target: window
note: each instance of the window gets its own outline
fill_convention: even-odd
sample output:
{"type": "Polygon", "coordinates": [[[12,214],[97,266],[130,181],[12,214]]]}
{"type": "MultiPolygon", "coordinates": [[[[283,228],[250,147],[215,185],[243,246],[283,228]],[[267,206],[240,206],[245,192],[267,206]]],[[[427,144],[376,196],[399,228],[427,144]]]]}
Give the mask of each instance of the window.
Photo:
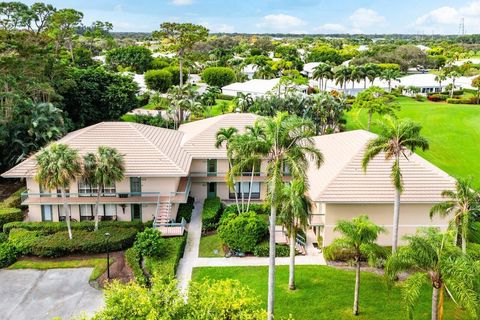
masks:
{"type": "Polygon", "coordinates": [[[253,175],[256,176],[260,176],[261,162],[262,161],[255,161],[254,167],[252,163],[251,165],[245,167],[243,170],[243,175],[246,176],[251,176],[252,174],[252,170],[254,169],[253,175]]]}
{"type": "MultiPolygon", "coordinates": [[[[65,221],[66,215],[66,213],[65,213],[63,205],[59,205],[58,208],[58,213],[59,221],[65,221]]],[[[71,213],[71,208],[69,205],[69,209],[71,213]]]]}
{"type": "Polygon", "coordinates": [[[138,196],[141,192],[142,188],[141,182],[141,178],[139,177],[131,177],[130,180],[130,190],[132,194],[135,194],[135,192],[138,196]]]}
{"type": "Polygon", "coordinates": [[[103,196],[115,196],[116,190],[115,184],[108,186],[104,186],[103,189],[103,196]]]}
{"type": "Polygon", "coordinates": [[[42,205],[41,208],[42,217],[42,221],[52,221],[53,216],[52,211],[52,205],[42,205]]]}
{"type": "Polygon", "coordinates": [[[289,166],[284,161],[283,166],[283,172],[284,176],[289,176],[291,175],[291,171],[289,166]]]}
{"type": "MultiPolygon", "coordinates": [[[[78,184],[78,190],[79,196],[97,196],[98,188],[97,186],[92,186],[84,182],[85,181],[80,181],[78,184]]],[[[113,186],[106,186],[102,188],[102,191],[101,196],[115,196],[116,190],[115,185],[111,185],[113,186]]]]}
{"type": "Polygon", "coordinates": [[[207,176],[216,176],[217,174],[217,160],[215,159],[208,159],[207,162],[207,176]]]}
{"type": "MultiPolygon", "coordinates": [[[[252,200],[253,199],[260,199],[260,184],[259,182],[255,182],[251,184],[251,195],[250,192],[250,182],[244,182],[243,185],[239,182],[237,182],[235,186],[235,190],[237,191],[237,197],[242,197],[242,193],[244,198],[248,198],[250,194],[252,200]]],[[[230,190],[229,196],[230,200],[235,198],[235,192],[232,190],[230,190]]]]}
{"type": "Polygon", "coordinates": [[[102,220],[114,220],[116,216],[116,205],[112,204],[109,204],[102,206],[103,212],[102,220]]]}
{"type": "Polygon", "coordinates": [[[80,205],[80,220],[82,221],[86,221],[93,220],[94,218],[92,205],[88,204],[90,205],[80,205]]]}

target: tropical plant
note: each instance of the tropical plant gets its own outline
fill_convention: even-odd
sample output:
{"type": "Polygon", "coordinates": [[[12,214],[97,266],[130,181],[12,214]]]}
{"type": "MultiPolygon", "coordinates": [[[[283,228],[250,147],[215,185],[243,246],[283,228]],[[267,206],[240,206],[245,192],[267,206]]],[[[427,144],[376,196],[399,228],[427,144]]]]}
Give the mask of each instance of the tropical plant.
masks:
{"type": "Polygon", "coordinates": [[[459,72],[454,70],[447,74],[448,78],[451,78],[452,81],[451,86],[450,94],[450,98],[453,98],[453,96],[455,88],[456,79],[460,77],[462,75],[459,72]]]}
{"type": "Polygon", "coordinates": [[[431,218],[438,213],[442,218],[449,217],[451,218],[450,226],[455,232],[454,243],[456,244],[460,241],[460,247],[465,255],[467,252],[467,247],[468,235],[471,225],[474,220],[480,213],[480,193],[476,190],[474,188],[471,178],[457,178],[455,185],[455,190],[444,190],[442,193],[442,197],[446,198],[446,201],[437,204],[432,207],[430,211],[430,216],[431,218]]]}
{"type": "Polygon", "coordinates": [[[391,85],[392,81],[398,81],[401,75],[400,71],[393,69],[387,69],[383,70],[380,76],[381,79],[387,81],[388,85],[388,91],[391,92],[391,85]]]}
{"type": "MultiPolygon", "coordinates": [[[[268,291],[268,298],[267,309],[269,319],[273,319],[274,313],[275,262],[275,230],[277,211],[281,201],[281,196],[280,192],[284,182],[282,178],[286,175],[285,168],[288,168],[292,177],[298,179],[305,179],[306,175],[306,171],[309,165],[309,158],[318,167],[321,165],[323,158],[322,154],[315,146],[312,138],[315,134],[315,126],[312,121],[285,113],[279,112],[274,118],[261,118],[257,120],[257,124],[261,129],[262,133],[258,137],[258,142],[255,148],[256,152],[250,155],[255,159],[258,158],[266,159],[267,164],[268,198],[271,207],[270,214],[270,238],[269,243],[270,247],[269,262],[268,291]]],[[[239,165],[241,169],[243,163],[233,165],[239,165]]]]}
{"type": "Polygon", "coordinates": [[[223,67],[210,67],[205,69],[202,73],[202,78],[207,84],[211,86],[222,87],[227,85],[235,81],[235,72],[231,68],[223,67]]]}
{"type": "Polygon", "coordinates": [[[477,89],[477,93],[476,94],[477,98],[476,103],[479,104],[480,102],[480,76],[478,76],[474,78],[471,83],[472,87],[476,88],[477,89]]]}
{"type": "Polygon", "coordinates": [[[434,79],[435,81],[439,83],[439,87],[441,93],[442,91],[442,82],[446,80],[447,78],[447,77],[444,71],[441,71],[437,73],[434,79]]]}
{"type": "Polygon", "coordinates": [[[478,264],[461,253],[459,249],[453,245],[451,233],[442,234],[436,228],[420,229],[415,235],[406,236],[404,240],[408,241],[408,245],[402,247],[387,260],[385,271],[389,280],[394,281],[400,272],[413,270],[414,272],[403,282],[403,299],[410,319],[412,319],[414,307],[420,296],[421,289],[425,284],[429,284],[433,287],[431,320],[443,320],[444,294],[448,294],[456,304],[463,308],[474,318],[478,318],[478,306],[480,302],[478,291],[478,280],[480,269],[478,264]]]}
{"type": "Polygon", "coordinates": [[[305,194],[305,191],[307,187],[307,182],[301,179],[297,179],[288,184],[284,185],[280,191],[282,200],[280,201],[279,210],[279,220],[286,229],[289,240],[290,253],[289,274],[289,290],[296,290],[295,279],[295,261],[297,237],[298,231],[305,229],[308,224],[308,217],[311,212],[311,203],[309,199],[305,194]]]}
{"type": "Polygon", "coordinates": [[[365,90],[364,90],[358,94],[352,107],[360,109],[365,109],[368,114],[368,126],[367,124],[368,131],[370,131],[373,114],[394,116],[396,111],[400,109],[399,104],[395,102],[395,96],[388,93],[380,87],[373,86],[365,90]]]}
{"type": "Polygon", "coordinates": [[[115,183],[123,180],[125,171],[125,167],[123,155],[121,154],[114,148],[106,146],[99,146],[96,153],[88,153],[84,156],[83,179],[87,184],[97,187],[97,194],[94,211],[95,213],[95,226],[94,230],[98,231],[99,215],[100,197],[103,193],[104,188],[110,186],[115,185],[115,183]]]}
{"type": "Polygon", "coordinates": [[[382,72],[382,71],[381,67],[377,64],[372,63],[368,63],[364,65],[365,69],[366,78],[364,81],[364,88],[366,88],[366,83],[367,83],[366,79],[370,80],[371,84],[373,85],[376,78],[380,76],[382,72]]]}
{"type": "Polygon", "coordinates": [[[334,72],[334,78],[337,85],[341,85],[343,89],[343,91],[346,91],[346,85],[350,78],[351,73],[352,69],[347,66],[343,66],[338,67],[334,72]]]}
{"type": "Polygon", "coordinates": [[[387,116],[380,124],[380,132],[378,136],[370,140],[366,147],[362,162],[362,168],[366,173],[369,162],[382,152],[384,153],[385,160],[391,161],[393,159],[391,170],[391,175],[392,183],[395,189],[394,211],[393,218],[393,227],[392,252],[397,251],[398,237],[398,233],[400,210],[400,196],[403,191],[404,185],[402,178],[401,167],[400,162],[403,157],[408,161],[408,156],[412,154],[418,148],[424,151],[428,149],[429,145],[427,139],[421,136],[420,132],[422,128],[419,124],[407,119],[397,120],[391,117],[387,116]]]}
{"type": "Polygon", "coordinates": [[[314,68],[313,73],[313,79],[318,79],[319,83],[318,84],[320,90],[326,90],[327,82],[332,79],[334,75],[332,70],[332,66],[330,64],[326,63],[320,63],[314,68]]]}
{"type": "Polygon", "coordinates": [[[246,112],[253,105],[254,99],[253,99],[251,94],[249,93],[238,92],[236,97],[234,99],[235,109],[237,109],[237,107],[240,112],[246,112]]]}
{"type": "Polygon", "coordinates": [[[81,175],[82,169],[80,156],[78,154],[77,150],[73,149],[65,144],[53,143],[43,149],[35,156],[36,164],[36,169],[35,180],[43,190],[56,190],[60,189],[63,204],[63,208],[65,215],[69,238],[72,239],[72,233],[70,223],[70,210],[67,204],[67,188],[69,188],[71,182],[81,175]]]}
{"type": "Polygon", "coordinates": [[[374,223],[365,214],[352,219],[351,221],[344,220],[338,221],[334,229],[342,235],[335,239],[331,246],[334,248],[340,248],[353,251],[354,260],[356,271],[355,284],[354,299],[353,314],[358,316],[359,312],[360,273],[361,271],[361,264],[360,260],[362,256],[369,258],[369,262],[373,264],[379,254],[384,249],[375,243],[379,234],[386,231],[383,227],[378,226],[374,223]]]}

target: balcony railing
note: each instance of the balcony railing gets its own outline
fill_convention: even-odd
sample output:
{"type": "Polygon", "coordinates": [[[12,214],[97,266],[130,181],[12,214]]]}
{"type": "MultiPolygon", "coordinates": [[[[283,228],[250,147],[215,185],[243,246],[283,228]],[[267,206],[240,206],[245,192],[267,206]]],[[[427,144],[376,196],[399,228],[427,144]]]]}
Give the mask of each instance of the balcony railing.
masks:
{"type": "MultiPolygon", "coordinates": [[[[191,172],[190,175],[192,177],[223,177],[227,176],[228,172],[216,172],[206,171],[202,171],[200,172],[191,172]]],[[[253,176],[251,171],[247,171],[237,175],[240,176],[249,177],[253,176]]],[[[259,172],[254,172],[253,175],[255,177],[265,177],[266,175],[265,173],[259,172]]]]}

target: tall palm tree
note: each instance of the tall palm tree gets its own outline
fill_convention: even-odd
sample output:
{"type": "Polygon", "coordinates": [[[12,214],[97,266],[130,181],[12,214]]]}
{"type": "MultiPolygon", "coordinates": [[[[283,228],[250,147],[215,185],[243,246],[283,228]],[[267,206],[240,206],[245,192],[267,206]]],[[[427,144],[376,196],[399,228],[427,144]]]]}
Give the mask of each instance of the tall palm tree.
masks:
{"type": "Polygon", "coordinates": [[[234,103],[236,107],[237,108],[242,112],[246,112],[251,107],[254,102],[252,95],[249,93],[238,92],[236,97],[234,99],[234,103]]]}
{"type": "Polygon", "coordinates": [[[352,69],[346,66],[342,65],[335,70],[334,74],[334,78],[336,82],[337,85],[341,85],[343,89],[343,91],[346,91],[346,85],[350,78],[351,73],[352,69]]]}
{"type": "Polygon", "coordinates": [[[450,98],[453,98],[454,91],[455,89],[455,85],[456,79],[460,77],[462,75],[459,72],[455,71],[451,71],[448,75],[448,77],[452,79],[452,85],[450,93],[450,98]]]}
{"type": "Polygon", "coordinates": [[[376,157],[379,153],[384,152],[386,160],[393,160],[391,171],[391,175],[392,183],[395,189],[394,213],[393,218],[393,229],[392,252],[396,252],[398,240],[398,230],[400,211],[400,196],[403,191],[403,183],[400,163],[401,157],[408,160],[408,156],[412,154],[418,148],[424,151],[428,149],[429,145],[427,139],[420,135],[422,126],[408,119],[396,120],[388,115],[380,125],[380,133],[377,137],[370,140],[366,147],[362,162],[362,168],[366,173],[368,165],[372,159],[376,157]]]}
{"type": "Polygon", "coordinates": [[[377,64],[373,63],[368,63],[364,65],[365,69],[366,78],[364,80],[364,88],[366,88],[366,79],[370,80],[371,84],[372,85],[373,85],[376,78],[380,76],[382,71],[381,67],[377,64]]]}
{"type": "MultiPolygon", "coordinates": [[[[238,133],[238,129],[234,127],[227,128],[222,128],[218,130],[216,134],[216,138],[215,147],[220,149],[224,143],[227,150],[227,157],[229,165],[229,171],[233,166],[233,161],[231,149],[229,146],[234,138],[238,133]]],[[[236,183],[233,175],[228,187],[233,188],[235,196],[235,201],[237,206],[237,210],[240,215],[241,212],[239,203],[238,194],[236,188],[236,183]]],[[[228,184],[228,179],[227,182],[228,184]]]]}
{"type": "Polygon", "coordinates": [[[379,252],[383,249],[376,242],[379,234],[386,231],[384,228],[376,225],[366,215],[362,215],[352,219],[351,221],[344,220],[338,221],[334,229],[342,235],[335,239],[331,246],[353,251],[356,271],[353,312],[354,316],[359,314],[359,298],[360,280],[361,264],[360,260],[362,256],[368,257],[371,262],[375,261],[379,252]]]}
{"type": "Polygon", "coordinates": [[[295,264],[296,244],[297,232],[307,227],[308,223],[308,217],[311,211],[311,203],[309,199],[305,194],[305,190],[307,186],[305,181],[301,179],[295,179],[290,184],[284,185],[281,191],[282,200],[279,209],[279,218],[282,224],[286,229],[289,237],[290,253],[289,276],[289,290],[296,290],[295,281],[295,264]]]}
{"type": "Polygon", "coordinates": [[[333,74],[332,67],[330,64],[322,62],[314,68],[313,73],[313,79],[318,79],[319,83],[319,89],[322,90],[326,90],[327,82],[328,80],[333,78],[333,74]]]}
{"type": "Polygon", "coordinates": [[[388,93],[383,89],[379,87],[373,86],[365,90],[364,90],[357,95],[354,103],[352,108],[357,108],[366,110],[368,114],[367,130],[370,131],[371,127],[372,119],[374,114],[385,115],[389,115],[394,116],[397,109],[398,111],[400,107],[398,103],[396,103],[395,98],[392,94],[388,93]]]}
{"type": "Polygon", "coordinates": [[[125,165],[123,156],[114,148],[106,146],[99,146],[96,154],[92,153],[87,153],[84,157],[84,166],[83,175],[84,181],[88,184],[97,186],[97,196],[94,210],[95,214],[95,231],[98,231],[99,217],[99,209],[100,197],[105,187],[113,185],[118,182],[123,180],[125,171],[125,165]]]}
{"type": "Polygon", "coordinates": [[[284,112],[278,112],[274,118],[267,117],[257,120],[257,124],[262,130],[263,134],[258,137],[258,147],[254,156],[265,159],[267,163],[268,199],[271,206],[270,218],[269,261],[268,286],[268,301],[267,305],[268,319],[273,319],[274,313],[275,264],[275,229],[277,210],[281,201],[280,191],[282,187],[285,174],[285,165],[290,169],[291,175],[294,179],[305,179],[307,169],[309,164],[308,159],[312,159],[316,166],[319,167],[323,161],[323,157],[321,153],[315,146],[312,138],[315,134],[315,126],[313,122],[284,112]]]}
{"type": "Polygon", "coordinates": [[[355,87],[355,82],[359,81],[365,78],[365,71],[363,67],[361,66],[353,66],[355,67],[351,67],[350,80],[352,83],[352,91],[355,87]]]}
{"type": "Polygon", "coordinates": [[[73,149],[65,144],[53,143],[43,149],[36,155],[36,168],[35,181],[45,190],[55,190],[60,189],[61,196],[62,198],[69,238],[72,239],[72,234],[70,222],[70,210],[67,204],[67,200],[66,189],[69,188],[71,181],[80,176],[82,171],[81,160],[77,150],[73,149]]]}
{"type": "Polygon", "coordinates": [[[392,81],[398,81],[401,75],[400,71],[393,69],[386,69],[381,73],[380,78],[383,80],[387,81],[388,85],[388,91],[391,92],[391,85],[392,81]]]}
{"type": "Polygon", "coordinates": [[[434,80],[439,83],[440,93],[442,90],[442,82],[446,80],[447,78],[447,77],[444,71],[440,71],[435,77],[434,80]]]}
{"type": "Polygon", "coordinates": [[[458,236],[460,234],[462,253],[467,254],[467,245],[468,233],[474,216],[480,213],[480,193],[474,189],[471,178],[458,178],[455,184],[455,191],[451,190],[444,190],[442,193],[442,197],[446,198],[447,200],[433,206],[430,211],[430,216],[433,217],[433,215],[438,214],[444,217],[452,215],[451,226],[454,230],[456,235],[454,241],[456,245],[458,236]]]}
{"type": "Polygon", "coordinates": [[[414,271],[404,283],[403,288],[403,295],[407,311],[411,320],[413,316],[413,309],[420,296],[421,288],[426,284],[430,284],[432,288],[431,320],[438,320],[443,319],[443,305],[445,292],[461,307],[465,309],[473,318],[478,319],[478,306],[480,302],[479,295],[476,289],[480,270],[479,265],[461,253],[459,249],[452,244],[452,234],[442,234],[436,228],[421,229],[414,235],[405,237],[409,244],[401,248],[387,260],[385,271],[388,278],[393,281],[401,271],[414,271]]]}

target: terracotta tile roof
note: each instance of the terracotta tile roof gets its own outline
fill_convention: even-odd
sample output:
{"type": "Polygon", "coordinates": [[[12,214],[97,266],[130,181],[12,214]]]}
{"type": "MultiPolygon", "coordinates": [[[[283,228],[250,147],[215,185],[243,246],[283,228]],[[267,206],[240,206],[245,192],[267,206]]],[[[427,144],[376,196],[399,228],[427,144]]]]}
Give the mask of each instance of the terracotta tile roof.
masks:
{"type": "MultiPolygon", "coordinates": [[[[81,155],[91,152],[95,152],[99,146],[106,145],[115,148],[124,155],[127,176],[187,176],[191,161],[191,156],[179,147],[184,133],[178,131],[128,122],[102,122],[70,133],[58,141],[58,143],[65,143],[78,150],[81,155]]],[[[3,174],[2,177],[32,177],[35,172],[35,156],[33,156],[3,174]]]]}
{"type": "MultiPolygon", "coordinates": [[[[310,187],[310,195],[313,200],[325,202],[348,203],[364,202],[373,203],[385,203],[392,202],[394,198],[394,189],[392,185],[390,176],[392,161],[386,161],[383,153],[379,154],[376,158],[371,161],[365,174],[361,166],[362,159],[365,147],[369,140],[376,136],[372,133],[362,130],[358,130],[342,133],[315,137],[316,146],[324,153],[325,162],[321,168],[317,170],[312,163],[308,171],[310,187]]],[[[401,197],[401,202],[420,203],[433,203],[442,201],[441,192],[446,189],[454,189],[454,179],[444,172],[416,154],[412,154],[408,159],[402,159],[401,163],[404,185],[404,191],[401,197]]]]}

